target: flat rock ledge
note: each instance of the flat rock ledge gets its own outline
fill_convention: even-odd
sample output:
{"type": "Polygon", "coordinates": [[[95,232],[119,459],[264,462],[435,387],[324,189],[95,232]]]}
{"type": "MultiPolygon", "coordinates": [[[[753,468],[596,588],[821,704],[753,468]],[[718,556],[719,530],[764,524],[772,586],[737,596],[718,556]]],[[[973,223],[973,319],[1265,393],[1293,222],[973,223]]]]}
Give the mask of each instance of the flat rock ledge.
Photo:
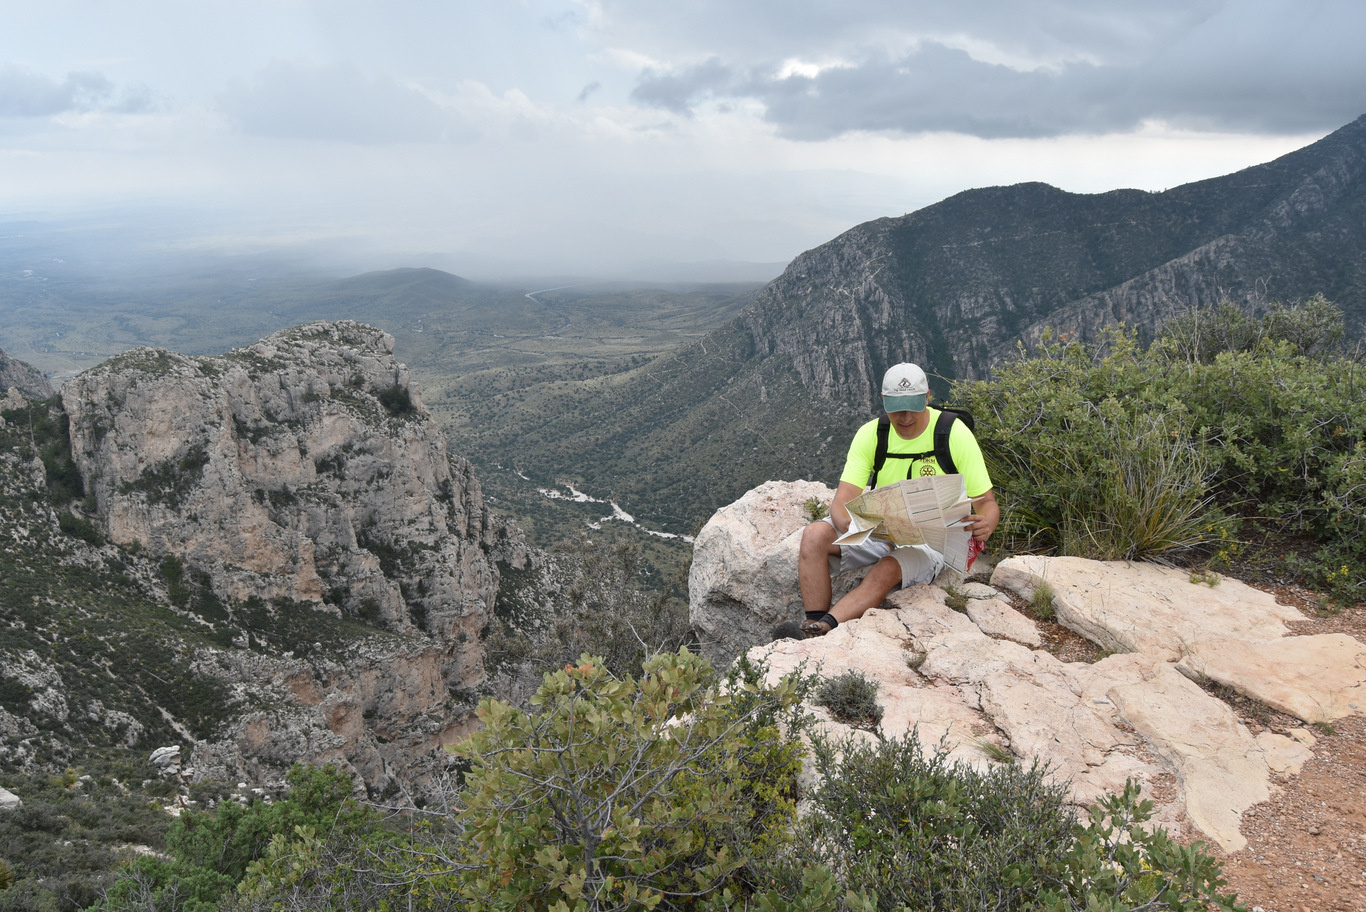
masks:
{"type": "MultiPolygon", "coordinates": [[[[968,597],[968,614],[951,610],[941,585],[913,587],[893,594],[884,605],[818,639],[750,645],[748,656],[766,662],[772,679],[800,668],[829,677],[854,669],[879,684],[882,737],[898,737],[916,730],[923,744],[981,768],[1007,753],[1026,761],[1038,758],[1071,787],[1074,802],[1086,804],[1134,779],[1158,808],[1157,821],[1182,837],[1208,839],[1230,853],[1246,846],[1239,827],[1243,812],[1271,796],[1277,776],[1295,775],[1310,756],[1315,737],[1305,728],[1253,736],[1228,706],[1196,683],[1208,677],[1309,723],[1326,722],[1366,708],[1366,647],[1349,636],[1293,637],[1287,625],[1300,613],[1233,579],[1220,578],[1215,586],[1193,581],[1187,573],[1145,564],[1021,556],[1005,560],[994,571],[990,585],[953,579],[955,594],[968,597]],[[1051,588],[1059,622],[1113,653],[1096,663],[1065,663],[1033,645],[1038,627],[999,598],[1008,589],[1028,598],[1043,581],[1051,588]]],[[[693,622],[703,631],[731,630],[713,640],[712,652],[723,661],[745,635],[760,644],[771,624],[800,615],[795,582],[796,551],[807,498],[834,493],[814,483],[769,482],[717,513],[697,537],[690,589],[693,622]],[[744,624],[732,623],[733,613],[750,615],[744,624]]],[[[837,723],[820,707],[811,708],[824,731],[837,737],[874,738],[873,734],[837,723]]]]}

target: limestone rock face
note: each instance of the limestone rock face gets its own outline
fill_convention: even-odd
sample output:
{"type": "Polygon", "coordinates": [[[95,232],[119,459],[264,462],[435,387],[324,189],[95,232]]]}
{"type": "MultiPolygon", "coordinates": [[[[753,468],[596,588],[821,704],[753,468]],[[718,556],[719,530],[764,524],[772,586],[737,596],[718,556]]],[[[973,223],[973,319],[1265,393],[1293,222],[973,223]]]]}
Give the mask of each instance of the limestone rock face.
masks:
{"type": "MultiPolygon", "coordinates": [[[[1335,712],[1361,712],[1362,645],[1348,637],[1290,637],[1286,626],[1298,613],[1231,579],[1211,588],[1172,570],[1136,564],[1117,565],[1076,559],[1011,558],[997,566],[990,585],[960,582],[957,592],[970,597],[966,614],[949,609],[940,586],[917,586],[894,593],[883,605],[817,639],[763,642],[770,622],[799,615],[795,568],[803,501],[813,493],[809,482],[767,483],[718,513],[695,542],[692,616],[731,633],[717,655],[729,654],[746,630],[754,636],[748,656],[767,663],[771,679],[802,667],[828,678],[853,669],[878,683],[882,737],[900,737],[917,730],[922,743],[970,764],[988,764],[999,750],[1047,762],[1055,776],[1069,782],[1075,802],[1086,804],[1134,779],[1158,806],[1158,821],[1178,833],[1212,840],[1229,852],[1246,844],[1238,828],[1243,811],[1270,796],[1274,775],[1294,775],[1309,757],[1313,739],[1305,730],[1253,736],[1228,706],[1192,681],[1203,673],[1276,706],[1274,695],[1296,690],[1316,722],[1335,712]],[[1045,578],[1053,589],[1059,619],[1115,654],[1094,663],[1065,663],[1033,645],[1039,641],[1037,625],[1004,603],[1005,588],[1026,596],[1045,578]]],[[[811,707],[825,731],[838,737],[872,738],[835,720],[822,707],[811,707]]]]}
{"type": "Polygon", "coordinates": [[[811,521],[802,505],[813,496],[828,505],[835,492],[819,482],[768,482],[745,494],[740,501],[715,513],[696,536],[689,580],[691,626],[700,637],[702,652],[717,665],[727,664],[755,642],[766,642],[774,625],[803,615],[795,586],[798,549],[803,528],[811,521]]]}
{"type": "Polygon", "coordinates": [[[220,357],[187,357],[164,351],[137,348],[78,376],[63,387],[74,457],[111,539],[124,546],[138,542],[156,555],[172,555],[212,575],[215,589],[228,599],[290,599],[377,619],[400,633],[419,628],[446,641],[462,633],[477,660],[477,636],[493,601],[497,580],[488,553],[526,551],[513,531],[490,518],[468,462],[448,452],[444,436],[426,414],[407,370],[392,359],[393,337],[357,323],[318,323],[283,332],[220,357]]]}
{"type": "Polygon", "coordinates": [[[422,785],[442,762],[437,750],[473,728],[471,689],[483,679],[481,632],[490,618],[498,581],[498,562],[525,569],[532,558],[519,530],[489,514],[468,462],[449,451],[445,437],[427,413],[406,368],[393,359],[393,337],[356,322],[308,324],[218,357],[191,357],[150,349],[133,350],[68,381],[62,389],[74,459],[84,481],[87,506],[110,539],[146,560],[179,562],[186,580],[208,587],[239,632],[234,648],[204,649],[194,657],[195,674],[231,686],[232,722],[213,739],[197,739],[184,771],[188,775],[275,780],[296,760],[332,761],[354,771],[374,791],[422,785]],[[318,611],[358,624],[355,643],[271,654],[261,648],[237,613],[252,610],[296,616],[304,628],[318,611]]]}
{"type": "Polygon", "coordinates": [[[962,379],[987,377],[993,367],[1015,357],[1019,343],[1037,344],[1048,329],[1094,341],[1106,327],[1122,323],[1147,335],[1188,309],[1230,300],[1258,309],[1268,300],[1302,300],[1321,292],[1344,308],[1349,328],[1361,325],[1366,314],[1359,284],[1320,270],[1332,260],[1306,253],[1321,244],[1326,225],[1342,226],[1334,242],[1342,261],[1360,257],[1359,208],[1366,181],[1366,118],[1360,118],[1320,142],[1253,169],[1156,193],[1122,190],[1101,194],[1071,194],[1040,183],[973,189],[900,217],[868,221],[795,258],[738,318],[758,357],[787,362],[811,396],[877,411],[881,371],[901,360],[915,361],[934,375],[962,379]]]}
{"type": "Polygon", "coordinates": [[[1272,596],[1232,579],[1221,579],[1215,587],[1192,581],[1186,572],[1149,564],[1087,561],[1078,558],[1028,556],[1011,558],[996,566],[992,582],[1027,595],[1044,582],[1052,590],[1059,623],[1112,650],[1137,652],[1169,663],[1192,679],[1208,677],[1276,709],[1311,723],[1328,722],[1366,710],[1366,646],[1347,635],[1291,636],[1286,623],[1301,618],[1295,609],[1276,603],[1272,596]]]}
{"type": "Polygon", "coordinates": [[[35,368],[0,351],[0,395],[12,390],[29,399],[45,399],[54,395],[55,391],[45,376],[35,368]]]}

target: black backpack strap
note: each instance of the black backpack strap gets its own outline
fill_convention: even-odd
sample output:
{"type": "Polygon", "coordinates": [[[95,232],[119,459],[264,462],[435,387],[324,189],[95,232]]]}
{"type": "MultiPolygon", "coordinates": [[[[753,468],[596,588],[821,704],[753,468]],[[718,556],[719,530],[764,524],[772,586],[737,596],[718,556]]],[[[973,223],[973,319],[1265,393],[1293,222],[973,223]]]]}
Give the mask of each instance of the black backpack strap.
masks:
{"type": "Polygon", "coordinates": [[[937,420],[934,435],[934,455],[942,474],[955,474],[957,470],[951,453],[949,441],[953,423],[958,417],[958,413],[946,409],[941,411],[937,420]]]}
{"type": "Polygon", "coordinates": [[[877,438],[874,462],[866,488],[870,489],[876,488],[877,477],[887,457],[889,433],[890,429],[890,419],[886,414],[878,418],[877,438]]]}
{"type": "Polygon", "coordinates": [[[934,457],[942,474],[954,474],[957,470],[951,452],[949,443],[953,422],[959,419],[960,413],[954,410],[942,409],[937,419],[933,439],[934,450],[925,452],[905,454],[888,454],[888,444],[890,428],[890,419],[885,415],[879,418],[874,462],[867,487],[876,489],[878,476],[887,458],[918,460],[934,457]]]}

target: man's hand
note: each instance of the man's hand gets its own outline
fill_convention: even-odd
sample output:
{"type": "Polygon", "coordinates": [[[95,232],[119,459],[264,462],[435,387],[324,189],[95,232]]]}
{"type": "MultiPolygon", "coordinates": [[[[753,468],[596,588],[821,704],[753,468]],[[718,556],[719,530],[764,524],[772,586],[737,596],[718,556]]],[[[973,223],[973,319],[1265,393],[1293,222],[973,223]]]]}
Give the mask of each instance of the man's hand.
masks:
{"type": "Polygon", "coordinates": [[[974,512],[963,520],[963,525],[971,531],[972,536],[976,541],[985,543],[994,531],[1000,520],[1000,509],[994,495],[994,490],[990,489],[978,497],[972,499],[974,512]]]}
{"type": "Polygon", "coordinates": [[[841,481],[832,502],[830,510],[830,516],[838,532],[842,535],[848,531],[851,519],[847,509],[847,504],[863,493],[862,488],[850,483],[841,481]]]}

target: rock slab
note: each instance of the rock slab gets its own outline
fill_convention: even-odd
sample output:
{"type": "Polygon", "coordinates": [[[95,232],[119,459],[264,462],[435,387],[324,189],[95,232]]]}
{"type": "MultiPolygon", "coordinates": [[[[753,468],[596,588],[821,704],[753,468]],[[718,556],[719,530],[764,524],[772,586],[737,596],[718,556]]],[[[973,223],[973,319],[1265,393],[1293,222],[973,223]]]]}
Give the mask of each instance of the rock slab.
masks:
{"type": "MultiPolygon", "coordinates": [[[[768,628],[797,607],[795,553],[811,483],[767,483],[718,513],[695,542],[692,615],[726,643],[722,657],[750,636],[749,658],[766,663],[771,678],[800,669],[829,677],[855,669],[876,682],[884,712],[879,735],[894,738],[916,732],[923,743],[971,765],[998,762],[1001,752],[1048,763],[1054,775],[1069,783],[1075,802],[1084,805],[1135,780],[1158,806],[1158,821],[1179,834],[1211,840],[1228,852],[1246,845],[1238,826],[1244,811],[1271,795],[1274,775],[1294,775],[1309,757],[1313,739],[1304,731],[1252,734],[1227,705],[1191,680],[1204,675],[1269,701],[1281,686],[1307,697],[1316,721],[1332,712],[1360,712],[1362,649],[1352,638],[1292,637],[1289,625],[1299,613],[1232,579],[1211,587],[1169,568],[1057,558],[1010,558],[996,567],[990,587],[973,583],[967,613],[953,612],[939,586],[918,586],[894,593],[883,605],[817,639],[762,643],[768,628]],[[1115,653],[1093,664],[1064,662],[1030,644],[1038,628],[996,597],[1010,588],[1027,598],[1044,581],[1052,588],[1060,621],[1115,653]],[[1260,650],[1266,661],[1253,661],[1238,649],[1260,650]],[[1314,662],[1330,662],[1327,672],[1311,674],[1314,662]]],[[[838,737],[869,738],[870,734],[843,725],[815,706],[823,730],[838,737]]]]}

